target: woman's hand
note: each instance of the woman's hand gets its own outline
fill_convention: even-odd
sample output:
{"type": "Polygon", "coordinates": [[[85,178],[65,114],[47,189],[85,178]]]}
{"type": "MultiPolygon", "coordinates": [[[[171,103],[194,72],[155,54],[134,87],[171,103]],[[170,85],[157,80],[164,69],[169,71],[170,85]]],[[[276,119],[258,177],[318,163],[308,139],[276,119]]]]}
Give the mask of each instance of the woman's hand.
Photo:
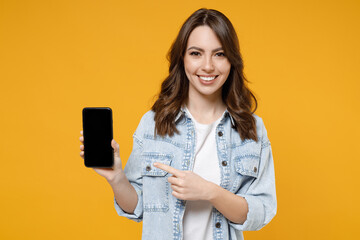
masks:
{"type": "Polygon", "coordinates": [[[205,200],[210,201],[211,197],[213,183],[208,181],[191,171],[185,171],[179,170],[167,165],[159,163],[154,163],[154,166],[167,172],[173,175],[167,179],[170,184],[173,190],[172,195],[177,198],[183,200],[205,200]]]}
{"type": "MultiPolygon", "coordinates": [[[[108,180],[106,181],[112,182],[116,180],[120,180],[123,175],[124,175],[122,167],[122,165],[119,152],[119,144],[113,139],[112,138],[111,145],[114,150],[114,164],[113,168],[93,168],[95,172],[104,177],[108,180]]],[[[83,160],[84,158],[84,145],[80,145],[80,151],[81,149],[80,155],[83,160]]],[[[83,132],[82,130],[80,133],[81,134],[80,141],[83,144],[84,141],[83,132]]]]}

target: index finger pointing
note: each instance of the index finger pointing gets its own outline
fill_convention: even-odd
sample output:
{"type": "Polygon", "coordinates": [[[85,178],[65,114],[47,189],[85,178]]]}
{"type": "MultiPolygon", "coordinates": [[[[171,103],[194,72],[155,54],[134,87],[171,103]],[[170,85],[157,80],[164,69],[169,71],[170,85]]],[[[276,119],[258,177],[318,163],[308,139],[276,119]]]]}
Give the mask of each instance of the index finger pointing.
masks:
{"type": "Polygon", "coordinates": [[[163,170],[173,175],[178,176],[181,172],[181,170],[176,169],[168,165],[156,162],[153,165],[158,168],[163,170]]]}

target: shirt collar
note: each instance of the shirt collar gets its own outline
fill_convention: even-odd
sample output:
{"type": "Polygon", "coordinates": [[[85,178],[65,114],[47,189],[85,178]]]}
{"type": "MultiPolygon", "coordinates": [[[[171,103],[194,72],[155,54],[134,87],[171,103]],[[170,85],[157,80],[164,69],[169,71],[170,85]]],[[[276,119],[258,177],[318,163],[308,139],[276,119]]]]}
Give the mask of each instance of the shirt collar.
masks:
{"type": "MultiPolygon", "coordinates": [[[[226,109],[221,118],[220,122],[224,122],[227,116],[228,118],[229,116],[232,126],[235,126],[235,121],[234,119],[228,110],[229,109],[226,109]]],[[[182,116],[186,116],[186,114],[187,114],[184,106],[182,106],[179,112],[175,118],[175,124],[182,116]]]]}
{"type": "Polygon", "coordinates": [[[222,119],[224,119],[228,116],[229,116],[232,126],[235,127],[235,121],[233,117],[228,110],[229,109],[226,109],[221,120],[221,121],[225,121],[222,119]]]}
{"type": "Polygon", "coordinates": [[[175,118],[175,123],[184,115],[186,114],[185,108],[186,107],[182,106],[179,112],[175,118]]]}

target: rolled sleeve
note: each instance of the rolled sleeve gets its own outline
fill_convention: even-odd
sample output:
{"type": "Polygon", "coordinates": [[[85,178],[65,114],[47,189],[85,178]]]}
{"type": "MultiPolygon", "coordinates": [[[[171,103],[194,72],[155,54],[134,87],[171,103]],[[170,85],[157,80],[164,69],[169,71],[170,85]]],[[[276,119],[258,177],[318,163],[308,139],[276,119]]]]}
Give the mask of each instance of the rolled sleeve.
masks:
{"type": "Polygon", "coordinates": [[[122,216],[135,221],[138,222],[142,221],[143,208],[142,199],[142,194],[141,189],[140,189],[132,184],[136,191],[138,197],[138,201],[136,207],[134,211],[135,212],[131,214],[124,211],[121,208],[117,203],[115,197],[114,198],[114,203],[115,209],[118,215],[121,216],[122,216]]]}
{"type": "Polygon", "coordinates": [[[249,195],[237,194],[240,196],[244,197],[248,204],[248,210],[247,217],[246,221],[242,224],[229,223],[234,227],[234,228],[241,231],[250,230],[258,230],[262,228],[264,226],[265,212],[263,204],[257,197],[249,195]]]}
{"type": "Polygon", "coordinates": [[[269,141],[267,138],[265,127],[263,127],[263,131],[264,135],[262,139],[262,147],[261,151],[259,172],[258,176],[254,180],[247,191],[241,193],[237,193],[237,195],[243,197],[247,201],[248,205],[248,211],[246,221],[242,224],[238,224],[230,222],[230,226],[240,231],[246,231],[259,230],[271,221],[276,214],[277,209],[277,205],[275,185],[275,176],[273,158],[272,153],[272,149],[269,141]]]}

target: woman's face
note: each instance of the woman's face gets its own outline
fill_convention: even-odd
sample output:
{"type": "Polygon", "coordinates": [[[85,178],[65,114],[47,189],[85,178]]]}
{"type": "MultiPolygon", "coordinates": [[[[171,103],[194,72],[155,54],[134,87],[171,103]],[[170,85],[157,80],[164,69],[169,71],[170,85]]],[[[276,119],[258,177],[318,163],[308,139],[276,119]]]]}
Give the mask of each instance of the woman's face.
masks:
{"type": "Polygon", "coordinates": [[[190,34],[187,45],[184,58],[184,64],[185,72],[189,81],[189,96],[197,98],[200,97],[217,97],[221,98],[221,93],[222,87],[230,73],[231,65],[224,53],[221,43],[212,29],[205,25],[195,28],[190,34]]]}

